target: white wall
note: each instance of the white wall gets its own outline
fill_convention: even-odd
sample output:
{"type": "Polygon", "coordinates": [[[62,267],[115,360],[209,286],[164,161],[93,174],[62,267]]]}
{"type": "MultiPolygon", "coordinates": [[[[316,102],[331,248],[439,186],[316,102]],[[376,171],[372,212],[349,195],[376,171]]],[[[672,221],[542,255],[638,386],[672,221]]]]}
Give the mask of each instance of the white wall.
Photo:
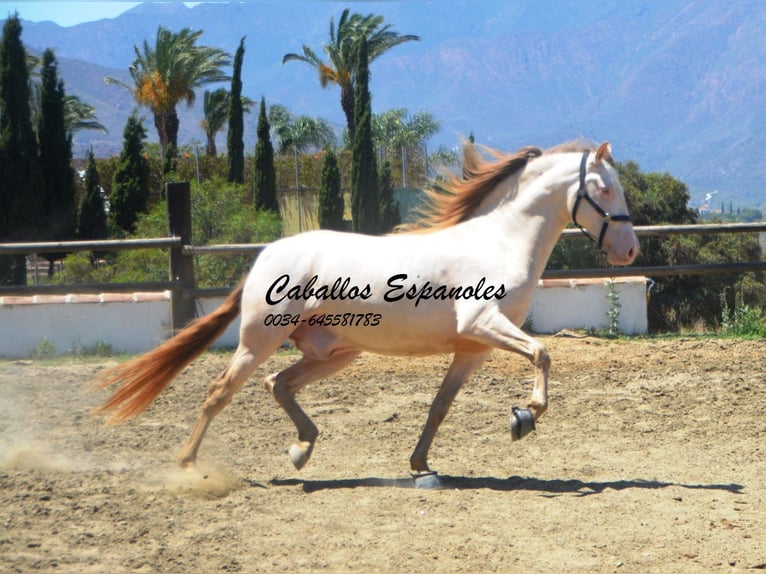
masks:
{"type": "MultiPolygon", "coordinates": [[[[542,280],[536,292],[528,314],[532,331],[539,333],[553,333],[566,329],[608,329],[611,321],[607,314],[610,309],[607,280],[601,279],[574,279],[570,280],[542,280]]],[[[631,335],[644,334],[648,331],[646,277],[641,277],[614,278],[614,287],[619,295],[619,312],[618,325],[621,333],[631,335]]]]}
{"type": "Polygon", "coordinates": [[[170,292],[152,293],[11,297],[0,297],[0,357],[30,357],[44,338],[53,345],[57,354],[70,353],[78,349],[92,348],[99,342],[109,343],[115,352],[140,353],[152,348],[168,336],[170,322],[170,292]]]}
{"type": "MultiPolygon", "coordinates": [[[[43,338],[51,343],[59,355],[93,347],[98,343],[109,343],[115,352],[142,353],[154,347],[168,336],[170,321],[170,291],[153,293],[12,297],[0,297],[0,358],[21,358],[31,356],[43,338]]],[[[528,314],[533,330],[539,333],[554,333],[563,329],[604,329],[609,327],[607,289],[605,280],[541,280],[528,314]]],[[[646,279],[642,276],[614,279],[620,302],[619,328],[624,334],[641,334],[647,331],[646,279]]],[[[221,347],[236,347],[240,321],[236,319],[214,345],[221,347]]],[[[222,303],[222,298],[198,300],[198,312],[206,315],[222,303]]]]}
{"type": "MultiPolygon", "coordinates": [[[[239,330],[241,322],[240,320],[241,316],[238,316],[228,327],[218,340],[213,345],[213,347],[236,347],[239,340],[239,330]]],[[[224,302],[224,297],[216,298],[198,299],[197,303],[197,310],[198,316],[202,316],[213,311],[224,302]]]]}

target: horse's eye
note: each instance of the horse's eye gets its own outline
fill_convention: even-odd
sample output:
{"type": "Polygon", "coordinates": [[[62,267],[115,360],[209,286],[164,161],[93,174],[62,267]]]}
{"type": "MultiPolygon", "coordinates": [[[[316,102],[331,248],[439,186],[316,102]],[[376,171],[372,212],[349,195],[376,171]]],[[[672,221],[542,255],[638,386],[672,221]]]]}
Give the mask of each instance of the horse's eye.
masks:
{"type": "Polygon", "coordinates": [[[611,188],[607,187],[605,187],[601,189],[601,191],[602,195],[606,196],[610,195],[612,191],[611,188]]]}

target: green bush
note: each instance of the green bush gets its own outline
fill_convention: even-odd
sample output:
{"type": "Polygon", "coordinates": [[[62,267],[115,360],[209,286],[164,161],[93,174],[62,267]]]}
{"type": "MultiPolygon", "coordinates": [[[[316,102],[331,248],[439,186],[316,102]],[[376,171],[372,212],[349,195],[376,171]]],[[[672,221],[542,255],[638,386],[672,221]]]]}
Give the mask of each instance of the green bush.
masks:
{"type": "Polygon", "coordinates": [[[44,337],[38,341],[38,342],[31,356],[36,359],[46,359],[53,358],[56,354],[55,345],[51,341],[44,337]]]}
{"type": "MultiPolygon", "coordinates": [[[[245,186],[227,182],[219,177],[191,185],[192,197],[192,240],[194,245],[271,242],[281,237],[281,222],[277,214],[255,210],[249,200],[245,186]]],[[[144,249],[119,252],[115,261],[115,280],[121,282],[144,281],[163,281],[168,279],[168,259],[166,250],[144,249]]],[[[202,255],[195,258],[195,280],[198,287],[228,286],[237,282],[247,272],[253,261],[253,255],[202,255]]],[[[159,237],[167,235],[166,205],[164,199],[137,221],[135,237],[159,237]]]]}
{"type": "Polygon", "coordinates": [[[726,297],[722,294],[721,298],[722,314],[720,332],[725,335],[743,337],[762,337],[766,336],[766,318],[762,309],[752,307],[744,303],[741,291],[735,297],[735,303],[733,308],[729,307],[726,297]]]}
{"type": "MultiPolygon", "coordinates": [[[[282,225],[278,215],[271,212],[259,212],[253,208],[245,186],[229,183],[219,178],[191,184],[192,202],[192,240],[194,245],[238,243],[265,243],[281,238],[282,225]]],[[[168,254],[166,249],[134,249],[110,253],[107,258],[91,263],[92,255],[88,253],[78,253],[67,256],[64,260],[63,271],[56,278],[56,282],[62,284],[103,283],[162,282],[168,280],[168,254]]],[[[238,282],[252,264],[254,255],[202,255],[195,258],[195,280],[198,287],[229,286],[238,282]]],[[[140,215],[136,222],[135,231],[128,238],[154,238],[167,236],[166,201],[159,200],[147,213],[140,215]]]]}

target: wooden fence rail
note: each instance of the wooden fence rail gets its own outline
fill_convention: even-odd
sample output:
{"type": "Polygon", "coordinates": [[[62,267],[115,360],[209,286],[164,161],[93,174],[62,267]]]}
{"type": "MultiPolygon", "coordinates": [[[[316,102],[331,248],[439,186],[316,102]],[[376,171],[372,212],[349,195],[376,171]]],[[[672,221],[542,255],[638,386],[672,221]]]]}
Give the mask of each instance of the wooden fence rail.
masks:
{"type": "Polygon", "coordinates": [[[130,250],[146,248],[170,248],[182,246],[182,241],[180,237],[168,237],[166,238],[138,239],[108,240],[49,242],[23,243],[0,243],[0,255],[5,254],[63,253],[89,251],[109,251],[130,250]]]}
{"type": "MultiPolygon", "coordinates": [[[[172,329],[176,331],[195,317],[195,300],[200,297],[217,297],[227,295],[231,288],[196,288],[194,276],[194,255],[257,255],[268,245],[263,243],[195,246],[191,244],[191,212],[190,191],[188,183],[167,183],[169,237],[144,239],[19,243],[0,243],[0,254],[70,253],[88,251],[110,251],[144,249],[169,249],[169,278],[167,282],[107,283],[68,285],[0,286],[0,295],[66,294],[73,293],[153,291],[170,290],[172,305],[172,329]]],[[[587,269],[546,270],[542,276],[546,279],[591,278],[604,278],[640,275],[655,276],[718,274],[732,274],[766,270],[766,260],[717,264],[692,264],[668,266],[637,266],[587,269]]],[[[674,225],[638,226],[634,228],[638,237],[658,237],[679,234],[727,233],[766,233],[766,222],[751,223],[674,225]]],[[[582,233],[576,229],[566,229],[561,236],[565,239],[582,238],[582,233]]]]}
{"type": "MultiPolygon", "coordinates": [[[[635,226],[634,229],[638,237],[653,237],[670,235],[685,234],[724,233],[747,233],[766,232],[766,222],[753,222],[749,223],[711,224],[677,224],[645,226],[635,226]]],[[[566,229],[562,234],[562,238],[582,237],[582,232],[577,229],[566,229]]]]}

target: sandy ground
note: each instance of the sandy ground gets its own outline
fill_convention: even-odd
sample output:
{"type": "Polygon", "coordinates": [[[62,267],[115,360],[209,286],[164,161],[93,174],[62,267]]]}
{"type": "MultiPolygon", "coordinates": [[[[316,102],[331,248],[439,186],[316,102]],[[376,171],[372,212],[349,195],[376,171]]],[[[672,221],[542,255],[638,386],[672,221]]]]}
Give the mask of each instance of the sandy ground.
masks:
{"type": "Polygon", "coordinates": [[[260,378],[295,361],[296,354],[275,355],[214,423],[201,451],[199,471],[179,471],[173,462],[195,419],[208,381],[224,367],[229,355],[208,353],[198,360],[137,420],[111,427],[89,413],[107,394],[90,392],[84,383],[110,362],[78,360],[0,362],[0,571],[73,573],[236,572],[358,572],[681,573],[766,571],[766,390],[763,379],[766,342],[706,339],[614,340],[544,337],[553,357],[550,409],[534,434],[511,444],[508,428],[510,406],[527,404],[533,372],[523,359],[497,352],[463,390],[437,436],[430,459],[447,486],[439,491],[414,489],[407,463],[448,358],[398,359],[364,356],[334,379],[304,389],[300,400],[322,431],[313,459],[300,473],[294,470],[284,452],[295,436],[290,422],[261,387],[260,378]]]}

